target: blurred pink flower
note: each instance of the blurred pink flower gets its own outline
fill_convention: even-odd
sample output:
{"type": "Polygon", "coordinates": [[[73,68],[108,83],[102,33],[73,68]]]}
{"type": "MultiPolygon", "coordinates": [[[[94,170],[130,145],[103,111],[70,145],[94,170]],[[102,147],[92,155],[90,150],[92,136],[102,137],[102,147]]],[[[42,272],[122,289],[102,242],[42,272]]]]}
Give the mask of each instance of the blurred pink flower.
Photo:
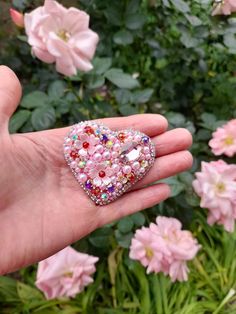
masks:
{"type": "Polygon", "coordinates": [[[223,126],[218,128],[217,129],[213,134],[213,138],[209,141],[209,145],[212,149],[212,152],[216,155],[226,154],[228,157],[232,157],[236,152],[236,119],[233,119],[223,126]]]}
{"type": "Polygon", "coordinates": [[[195,174],[197,179],[193,181],[193,187],[195,191],[201,198],[200,207],[209,209],[208,220],[209,225],[216,223],[223,225],[226,231],[233,232],[234,228],[234,221],[236,218],[236,165],[230,165],[221,160],[220,161],[207,163],[208,162],[202,162],[201,172],[198,172],[195,174]]]}
{"type": "Polygon", "coordinates": [[[71,247],[67,247],[54,255],[38,263],[36,286],[45,294],[46,299],[51,299],[64,296],[69,297],[74,297],[78,293],[82,291],[84,287],[94,281],[91,276],[95,271],[96,269],[94,264],[98,261],[98,257],[89,256],[89,255],[78,252],[71,247]]]}
{"type": "Polygon", "coordinates": [[[28,43],[32,46],[32,50],[36,57],[43,61],[43,62],[50,63],[56,62],[56,70],[60,73],[69,76],[75,75],[78,69],[82,71],[88,71],[93,68],[90,60],[93,58],[99,38],[96,33],[89,29],[89,16],[84,12],[72,7],[67,9],[55,1],[53,0],[45,0],[44,6],[39,7],[28,14],[25,14],[25,25],[26,33],[28,36],[28,43]]]}
{"type": "Polygon", "coordinates": [[[24,15],[20,12],[12,8],[10,8],[10,15],[12,20],[15,25],[21,28],[25,27],[24,26],[24,15]]]}
{"type": "Polygon", "coordinates": [[[234,12],[236,12],[236,1],[234,0],[226,0],[218,1],[220,0],[216,1],[215,2],[214,7],[212,13],[213,17],[215,15],[229,15],[234,12]]]}
{"type": "Polygon", "coordinates": [[[194,258],[200,248],[196,240],[189,231],[181,230],[182,225],[176,218],[157,217],[156,224],[151,223],[148,229],[144,227],[141,229],[136,231],[134,238],[132,240],[130,250],[130,258],[140,261],[143,266],[147,267],[147,273],[153,272],[157,273],[162,272],[167,275],[169,275],[172,281],[186,281],[188,277],[188,269],[186,261],[191,260],[194,258]]]}

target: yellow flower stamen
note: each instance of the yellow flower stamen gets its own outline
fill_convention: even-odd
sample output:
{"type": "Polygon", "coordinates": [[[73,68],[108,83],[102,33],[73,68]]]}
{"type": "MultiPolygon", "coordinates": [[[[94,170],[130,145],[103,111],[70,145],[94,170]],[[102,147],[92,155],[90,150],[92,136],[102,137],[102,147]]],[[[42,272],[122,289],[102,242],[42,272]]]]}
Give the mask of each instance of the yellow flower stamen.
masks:
{"type": "Polygon", "coordinates": [[[216,190],[220,193],[224,192],[226,189],[225,184],[222,182],[220,182],[216,184],[216,190]]]}
{"type": "Polygon", "coordinates": [[[149,260],[150,259],[152,258],[154,254],[152,249],[148,247],[147,246],[145,250],[146,252],[146,256],[149,260]]]}
{"type": "Polygon", "coordinates": [[[63,274],[65,278],[66,277],[72,278],[73,276],[73,272],[71,271],[67,271],[69,272],[66,272],[63,274]]]}
{"type": "Polygon", "coordinates": [[[234,138],[231,136],[227,136],[229,137],[226,137],[224,141],[225,145],[229,146],[234,144],[234,138]]]}
{"type": "Polygon", "coordinates": [[[70,37],[69,31],[68,33],[66,30],[62,29],[57,32],[57,36],[61,39],[66,42],[68,42],[68,41],[70,37]]]}

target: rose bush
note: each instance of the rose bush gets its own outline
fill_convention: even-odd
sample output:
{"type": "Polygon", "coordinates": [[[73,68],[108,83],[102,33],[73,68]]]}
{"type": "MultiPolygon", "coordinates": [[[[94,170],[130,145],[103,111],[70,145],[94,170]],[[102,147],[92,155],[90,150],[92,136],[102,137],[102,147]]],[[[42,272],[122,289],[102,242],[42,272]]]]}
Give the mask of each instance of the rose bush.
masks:
{"type": "MultiPolygon", "coordinates": [[[[65,267],[64,276],[50,270],[54,288],[64,292],[52,295],[57,299],[47,300],[35,285],[40,286],[36,280],[37,264],[5,277],[0,277],[0,307],[3,313],[105,313],[185,314],[216,313],[231,314],[236,312],[236,241],[234,228],[235,218],[235,156],[236,82],[235,76],[236,62],[236,29],[234,1],[131,0],[113,1],[97,0],[48,1],[15,0],[11,2],[0,1],[3,24],[0,30],[1,63],[8,65],[16,71],[24,85],[24,93],[20,106],[10,122],[10,132],[29,132],[71,124],[82,120],[146,112],[162,113],[168,118],[170,127],[187,127],[193,135],[194,141],[192,150],[195,160],[192,170],[166,181],[172,186],[172,197],[163,203],[145,211],[129,216],[96,231],[72,246],[77,251],[99,257],[93,283],[81,291],[76,270],[65,267]],[[13,22],[22,27],[24,18],[25,29],[16,27],[11,20],[9,11],[10,7],[13,22]],[[171,281],[186,280],[188,274],[188,281],[180,283],[171,281]],[[68,290],[60,289],[66,286],[68,290]],[[150,274],[146,274],[146,267],[150,274]]],[[[60,268],[64,263],[53,263],[60,268]]]]}

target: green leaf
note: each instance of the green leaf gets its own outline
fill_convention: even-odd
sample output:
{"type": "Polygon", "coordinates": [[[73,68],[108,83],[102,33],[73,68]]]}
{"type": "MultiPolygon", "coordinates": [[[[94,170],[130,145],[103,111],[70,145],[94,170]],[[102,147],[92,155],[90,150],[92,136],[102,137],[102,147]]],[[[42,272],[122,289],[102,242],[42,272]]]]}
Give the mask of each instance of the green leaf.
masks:
{"type": "Polygon", "coordinates": [[[192,26],[198,26],[202,25],[203,22],[196,16],[187,14],[185,16],[192,26]]]}
{"type": "Polygon", "coordinates": [[[19,301],[18,294],[17,296],[16,283],[17,283],[16,280],[6,276],[0,276],[0,299],[3,298],[5,299],[3,300],[10,302],[19,301]]]}
{"type": "Polygon", "coordinates": [[[27,110],[20,110],[16,112],[10,120],[9,127],[9,131],[10,133],[14,133],[18,131],[27,121],[29,118],[30,120],[31,112],[27,110]]]}
{"type": "Polygon", "coordinates": [[[122,115],[124,116],[138,114],[139,112],[138,107],[133,105],[127,104],[123,104],[119,106],[119,110],[122,115]]]}
{"type": "Polygon", "coordinates": [[[51,100],[57,100],[63,97],[64,96],[66,87],[64,82],[60,80],[57,80],[50,84],[50,85],[48,89],[48,94],[51,100]]]}
{"type": "Polygon", "coordinates": [[[134,223],[132,219],[128,216],[123,218],[118,222],[117,226],[120,232],[125,233],[127,233],[131,231],[133,227],[134,223]]]}
{"type": "Polygon", "coordinates": [[[22,101],[21,102],[20,106],[27,109],[31,109],[40,107],[44,106],[49,102],[49,98],[48,97],[44,92],[40,91],[35,91],[33,92],[32,92],[23,97],[22,101]]]}
{"type": "Polygon", "coordinates": [[[138,212],[130,216],[130,217],[133,221],[135,225],[139,227],[143,226],[145,222],[145,218],[144,214],[140,213],[142,212],[138,212]]]}
{"type": "Polygon", "coordinates": [[[169,185],[171,189],[171,197],[174,197],[178,195],[183,191],[185,190],[185,184],[183,184],[183,183],[179,181],[177,177],[173,177],[169,178],[161,181],[169,185]]]}
{"type": "Polygon", "coordinates": [[[133,95],[129,90],[125,89],[116,89],[114,93],[117,101],[119,105],[124,105],[128,103],[132,103],[133,101],[133,95]]]}
{"type": "Polygon", "coordinates": [[[132,236],[133,238],[133,233],[131,232],[124,234],[119,231],[120,230],[115,230],[115,236],[118,243],[121,247],[125,248],[129,248],[131,242],[132,236]]]}
{"type": "Polygon", "coordinates": [[[30,286],[20,282],[17,282],[17,292],[22,302],[28,305],[30,303],[35,301],[39,301],[44,300],[44,298],[42,294],[36,289],[30,286]]]}
{"type": "Polygon", "coordinates": [[[112,59],[107,57],[108,58],[102,58],[96,57],[95,59],[94,57],[93,64],[94,68],[93,69],[91,72],[94,72],[99,75],[103,74],[110,68],[112,63],[112,59]]]}
{"type": "Polygon", "coordinates": [[[133,93],[133,99],[134,103],[139,104],[148,102],[152,95],[154,91],[153,89],[149,88],[147,89],[136,91],[133,93]]]}
{"type": "Polygon", "coordinates": [[[53,126],[56,120],[56,116],[54,108],[51,106],[44,106],[34,110],[31,117],[31,121],[34,128],[36,131],[47,129],[53,126]]]}
{"type": "Polygon", "coordinates": [[[139,10],[140,6],[140,0],[129,0],[127,4],[126,11],[129,14],[133,14],[137,12],[139,10]]]}
{"type": "Polygon", "coordinates": [[[114,34],[113,39],[116,44],[121,45],[125,45],[123,46],[133,43],[133,37],[132,33],[127,30],[122,30],[118,31],[118,32],[114,34]]]}
{"type": "Polygon", "coordinates": [[[190,12],[190,8],[187,2],[182,0],[171,0],[172,4],[174,5],[177,10],[183,13],[190,12]]]}
{"type": "Polygon", "coordinates": [[[140,13],[133,13],[135,14],[130,14],[126,15],[125,20],[125,24],[128,29],[133,30],[137,30],[141,28],[142,28],[146,21],[146,18],[144,14],[140,13]]]}
{"type": "Polygon", "coordinates": [[[104,76],[95,74],[91,75],[88,76],[88,81],[87,86],[88,88],[93,89],[99,88],[103,86],[105,82],[105,80],[104,76]]]}
{"type": "Polygon", "coordinates": [[[92,233],[89,237],[89,242],[96,247],[101,248],[108,247],[110,242],[110,238],[113,233],[112,229],[110,228],[105,227],[103,228],[98,229],[92,233]]]}
{"type": "Polygon", "coordinates": [[[119,88],[132,89],[138,87],[139,85],[138,81],[135,79],[129,74],[124,73],[121,69],[113,68],[112,68],[105,73],[105,77],[115,85],[119,87],[119,88]]]}

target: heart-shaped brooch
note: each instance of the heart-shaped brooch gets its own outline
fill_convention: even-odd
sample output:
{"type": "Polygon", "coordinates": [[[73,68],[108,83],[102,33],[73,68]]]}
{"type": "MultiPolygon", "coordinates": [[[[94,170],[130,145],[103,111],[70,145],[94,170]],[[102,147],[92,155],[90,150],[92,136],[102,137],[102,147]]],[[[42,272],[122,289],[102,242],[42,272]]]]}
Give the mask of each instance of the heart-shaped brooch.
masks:
{"type": "Polygon", "coordinates": [[[69,133],[65,139],[64,146],[64,150],[65,158],[73,174],[84,190],[97,205],[105,205],[115,200],[123,194],[140,179],[144,177],[153,164],[155,159],[155,147],[148,136],[138,131],[131,130],[113,131],[104,125],[90,121],[85,121],[72,126],[69,133]]]}

